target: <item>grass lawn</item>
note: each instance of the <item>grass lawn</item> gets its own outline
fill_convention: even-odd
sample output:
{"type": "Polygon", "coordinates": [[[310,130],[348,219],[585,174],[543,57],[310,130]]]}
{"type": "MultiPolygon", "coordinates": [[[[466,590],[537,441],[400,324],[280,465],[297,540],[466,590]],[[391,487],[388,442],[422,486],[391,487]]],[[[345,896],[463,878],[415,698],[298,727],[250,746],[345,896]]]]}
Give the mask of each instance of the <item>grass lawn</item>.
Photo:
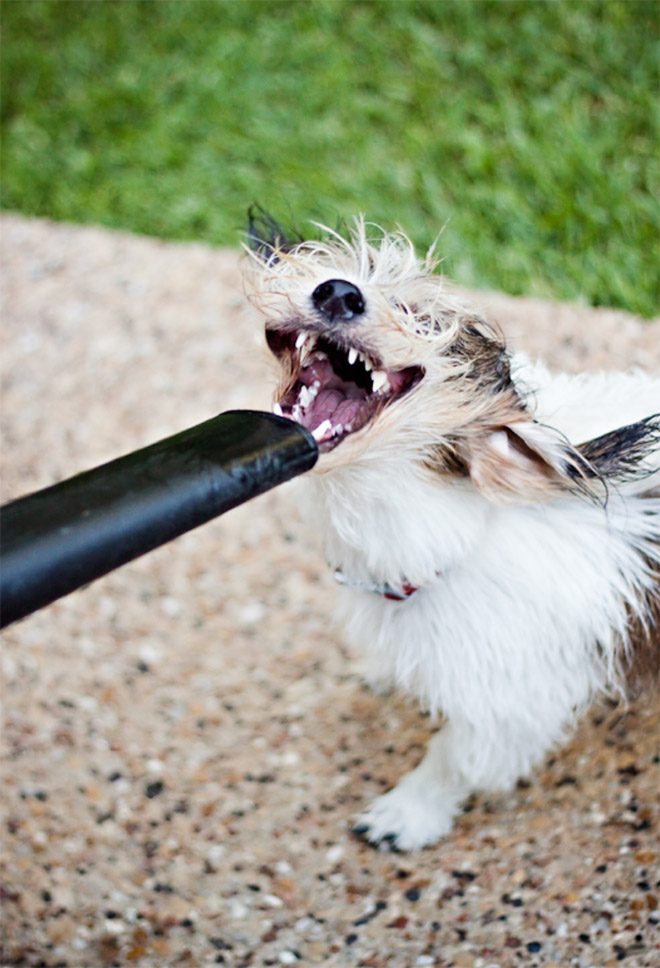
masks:
{"type": "Polygon", "coordinates": [[[117,227],[160,237],[237,245],[249,203],[257,201],[286,223],[292,213],[299,227],[312,217],[332,224],[359,211],[390,229],[398,223],[423,247],[446,225],[439,247],[446,272],[464,284],[619,307],[648,316],[658,313],[658,5],[644,0],[293,0],[129,0],[7,0],[2,5],[2,207],[30,214],[117,227]]]}

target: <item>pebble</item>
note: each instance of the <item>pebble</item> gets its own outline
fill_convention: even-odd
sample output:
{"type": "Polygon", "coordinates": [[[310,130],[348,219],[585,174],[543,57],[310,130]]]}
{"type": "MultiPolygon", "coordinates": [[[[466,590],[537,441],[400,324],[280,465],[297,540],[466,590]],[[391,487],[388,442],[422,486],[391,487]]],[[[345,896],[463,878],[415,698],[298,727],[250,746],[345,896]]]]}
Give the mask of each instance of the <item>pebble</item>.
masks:
{"type": "Polygon", "coordinates": [[[281,964],[286,965],[291,965],[296,963],[300,960],[298,956],[292,951],[285,950],[279,953],[279,960],[281,964]]]}
{"type": "Polygon", "coordinates": [[[284,902],[281,898],[273,894],[264,894],[261,899],[263,903],[270,907],[274,908],[278,908],[283,907],[284,902]]]}
{"type": "Polygon", "coordinates": [[[333,846],[326,852],[325,859],[330,863],[335,863],[339,861],[344,855],[344,847],[339,844],[333,846]]]}

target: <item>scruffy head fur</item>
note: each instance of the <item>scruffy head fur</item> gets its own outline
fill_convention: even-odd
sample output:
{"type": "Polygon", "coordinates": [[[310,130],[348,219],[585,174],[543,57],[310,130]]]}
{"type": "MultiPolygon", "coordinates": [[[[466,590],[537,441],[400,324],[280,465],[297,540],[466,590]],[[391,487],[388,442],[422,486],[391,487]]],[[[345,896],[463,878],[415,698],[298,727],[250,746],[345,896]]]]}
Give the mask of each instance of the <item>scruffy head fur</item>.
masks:
{"type": "Polygon", "coordinates": [[[315,521],[323,536],[326,556],[345,585],[348,631],[374,656],[377,680],[403,688],[448,719],[422,764],[362,817],[358,830],[374,841],[388,837],[404,848],[427,844],[448,831],[459,803],[472,789],[508,787],[564,735],[573,717],[599,689],[623,692],[627,682],[645,683],[659,655],[660,477],[660,381],[640,373],[572,377],[551,375],[542,365],[509,355],[502,334],[446,289],[431,252],[421,260],[403,233],[388,235],[358,217],[347,234],[320,227],[321,241],[288,240],[272,220],[265,216],[252,220],[249,293],[266,320],[266,340],[280,367],[274,412],[305,425],[318,441],[321,457],[310,479],[315,521]]]}

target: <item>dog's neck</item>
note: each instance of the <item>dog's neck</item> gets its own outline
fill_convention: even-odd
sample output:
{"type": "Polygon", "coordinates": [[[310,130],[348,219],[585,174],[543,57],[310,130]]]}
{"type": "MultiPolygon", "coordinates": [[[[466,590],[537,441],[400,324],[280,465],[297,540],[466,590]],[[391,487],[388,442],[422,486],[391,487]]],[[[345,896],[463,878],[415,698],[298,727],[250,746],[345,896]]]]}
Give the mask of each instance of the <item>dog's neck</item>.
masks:
{"type": "Polygon", "coordinates": [[[321,534],[327,559],[332,567],[340,569],[349,581],[376,581],[400,588],[405,584],[422,587],[437,579],[438,574],[445,574],[475,546],[492,508],[468,482],[436,481],[413,463],[390,458],[377,461],[362,461],[331,472],[310,476],[313,521],[321,534]]]}

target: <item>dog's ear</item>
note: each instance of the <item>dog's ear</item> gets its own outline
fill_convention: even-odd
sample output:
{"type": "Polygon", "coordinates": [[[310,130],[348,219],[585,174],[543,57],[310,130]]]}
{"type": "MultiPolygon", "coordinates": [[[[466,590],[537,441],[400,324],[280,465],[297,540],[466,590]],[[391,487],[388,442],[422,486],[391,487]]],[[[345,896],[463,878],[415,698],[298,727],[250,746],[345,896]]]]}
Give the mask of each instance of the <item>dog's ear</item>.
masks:
{"type": "Polygon", "coordinates": [[[259,206],[255,204],[248,209],[248,246],[268,264],[275,264],[279,259],[279,254],[288,251],[302,240],[298,237],[294,237],[295,233],[286,234],[278,222],[267,212],[259,206]]]}
{"type": "Polygon", "coordinates": [[[535,503],[547,501],[557,496],[558,491],[580,492],[595,495],[592,484],[599,476],[587,460],[568,441],[555,431],[531,420],[527,420],[493,428],[485,434],[473,439],[467,446],[467,462],[470,475],[476,487],[493,501],[500,503],[535,503]]]}
{"type": "Polygon", "coordinates": [[[493,501],[534,503],[556,497],[558,490],[579,493],[601,501],[606,498],[608,484],[646,478],[658,461],[652,457],[660,450],[660,413],[574,446],[553,429],[530,420],[515,422],[495,428],[469,442],[464,449],[470,475],[475,485],[493,501]]]}

